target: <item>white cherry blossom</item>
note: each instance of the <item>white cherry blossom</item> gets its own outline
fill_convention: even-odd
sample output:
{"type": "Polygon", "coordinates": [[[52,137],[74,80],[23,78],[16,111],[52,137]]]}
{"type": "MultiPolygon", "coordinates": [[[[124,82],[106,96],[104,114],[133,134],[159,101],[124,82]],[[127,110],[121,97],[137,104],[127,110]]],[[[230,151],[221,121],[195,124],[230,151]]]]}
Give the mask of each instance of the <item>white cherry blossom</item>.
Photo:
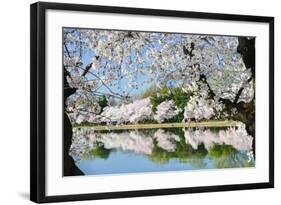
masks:
{"type": "Polygon", "coordinates": [[[170,119],[174,117],[181,111],[175,104],[173,100],[168,100],[170,101],[165,101],[161,103],[157,106],[157,110],[155,116],[154,114],[154,118],[160,123],[163,122],[167,119],[170,119]]]}

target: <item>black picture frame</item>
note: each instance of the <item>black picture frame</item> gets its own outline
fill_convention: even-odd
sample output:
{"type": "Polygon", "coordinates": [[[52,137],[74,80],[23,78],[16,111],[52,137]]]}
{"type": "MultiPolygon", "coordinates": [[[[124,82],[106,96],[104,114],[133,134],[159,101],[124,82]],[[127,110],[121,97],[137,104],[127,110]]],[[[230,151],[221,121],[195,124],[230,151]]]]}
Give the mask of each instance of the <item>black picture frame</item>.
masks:
{"type": "Polygon", "coordinates": [[[192,12],[183,11],[163,10],[136,8],[102,6],[74,4],[56,3],[39,2],[31,5],[30,10],[30,103],[30,194],[30,199],[35,202],[39,203],[84,200],[91,200],[115,198],[148,196],[192,193],[205,192],[210,192],[251,189],[270,188],[274,188],[274,18],[262,16],[236,15],[212,13],[192,12]],[[269,25],[269,118],[269,181],[260,183],[238,184],[234,184],[215,186],[209,186],[186,188],[175,188],[151,190],[128,191],[103,193],[76,194],[72,195],[46,196],[45,184],[46,168],[45,162],[46,152],[46,129],[45,125],[46,107],[46,82],[45,78],[46,70],[45,66],[46,62],[45,56],[46,22],[46,9],[73,11],[97,12],[106,13],[114,13],[157,16],[175,17],[199,19],[205,19],[254,22],[261,22],[269,25]]]}

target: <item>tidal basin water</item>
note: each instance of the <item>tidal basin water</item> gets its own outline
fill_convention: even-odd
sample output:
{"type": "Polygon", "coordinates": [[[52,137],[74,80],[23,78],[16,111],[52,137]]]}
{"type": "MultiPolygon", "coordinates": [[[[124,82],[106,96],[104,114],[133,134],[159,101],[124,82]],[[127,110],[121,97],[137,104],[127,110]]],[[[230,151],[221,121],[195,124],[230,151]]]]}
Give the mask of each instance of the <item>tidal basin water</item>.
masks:
{"type": "Polygon", "coordinates": [[[72,144],[69,152],[79,169],[86,175],[111,174],[150,172],[189,170],[231,168],[236,168],[251,167],[255,166],[255,160],[253,154],[253,137],[247,134],[245,127],[240,126],[224,129],[213,129],[201,128],[197,129],[179,128],[149,129],[113,131],[96,131],[92,128],[73,128],[73,135],[72,144]]]}

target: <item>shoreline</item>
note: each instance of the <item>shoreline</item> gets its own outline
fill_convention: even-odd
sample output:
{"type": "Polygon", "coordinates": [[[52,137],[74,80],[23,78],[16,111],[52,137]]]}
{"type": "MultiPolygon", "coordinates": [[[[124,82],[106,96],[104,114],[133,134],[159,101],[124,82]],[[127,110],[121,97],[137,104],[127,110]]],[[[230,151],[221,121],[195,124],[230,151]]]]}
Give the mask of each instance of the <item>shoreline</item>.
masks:
{"type": "Polygon", "coordinates": [[[191,121],[193,122],[183,123],[184,122],[176,123],[169,123],[149,124],[135,124],[115,125],[92,125],[94,126],[88,125],[81,125],[73,126],[73,128],[93,128],[98,131],[109,130],[121,130],[140,129],[144,129],[163,128],[176,128],[185,127],[189,128],[200,127],[231,127],[236,126],[240,122],[238,121],[228,120],[230,121],[211,121],[197,122],[191,121]]]}

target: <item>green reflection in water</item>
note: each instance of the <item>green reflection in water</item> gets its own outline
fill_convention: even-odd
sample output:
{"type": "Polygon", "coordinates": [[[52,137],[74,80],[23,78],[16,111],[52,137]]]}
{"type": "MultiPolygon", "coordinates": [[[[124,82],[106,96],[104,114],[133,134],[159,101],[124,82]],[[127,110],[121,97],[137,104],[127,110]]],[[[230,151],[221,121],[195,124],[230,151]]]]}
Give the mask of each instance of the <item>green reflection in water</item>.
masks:
{"type": "Polygon", "coordinates": [[[246,167],[250,167],[254,166],[254,162],[253,160],[249,160],[247,153],[243,152],[240,152],[234,148],[230,145],[214,145],[209,151],[209,156],[212,160],[215,168],[233,168],[246,167]]]}
{"type": "MultiPolygon", "coordinates": [[[[137,155],[141,155],[145,157],[150,161],[156,164],[161,165],[169,164],[171,160],[175,160],[179,163],[188,164],[196,169],[211,168],[227,168],[250,167],[255,165],[254,159],[249,158],[250,150],[238,150],[233,147],[237,144],[234,138],[230,142],[234,144],[233,146],[222,141],[218,144],[220,138],[216,137],[219,133],[219,129],[212,129],[211,134],[205,136],[194,145],[187,143],[187,136],[184,129],[180,128],[170,128],[168,129],[149,129],[125,131],[113,131],[91,132],[91,130],[86,130],[84,136],[82,131],[79,140],[84,139],[83,143],[76,145],[77,153],[72,155],[72,156],[81,160],[89,160],[100,159],[107,160],[114,151],[119,151],[128,152],[137,155]],[[207,144],[214,141],[212,145],[207,144]],[[214,139],[208,139],[213,137],[214,139]]],[[[242,147],[246,147],[242,143],[242,147]]],[[[191,134],[194,131],[190,130],[191,134]]]]}

